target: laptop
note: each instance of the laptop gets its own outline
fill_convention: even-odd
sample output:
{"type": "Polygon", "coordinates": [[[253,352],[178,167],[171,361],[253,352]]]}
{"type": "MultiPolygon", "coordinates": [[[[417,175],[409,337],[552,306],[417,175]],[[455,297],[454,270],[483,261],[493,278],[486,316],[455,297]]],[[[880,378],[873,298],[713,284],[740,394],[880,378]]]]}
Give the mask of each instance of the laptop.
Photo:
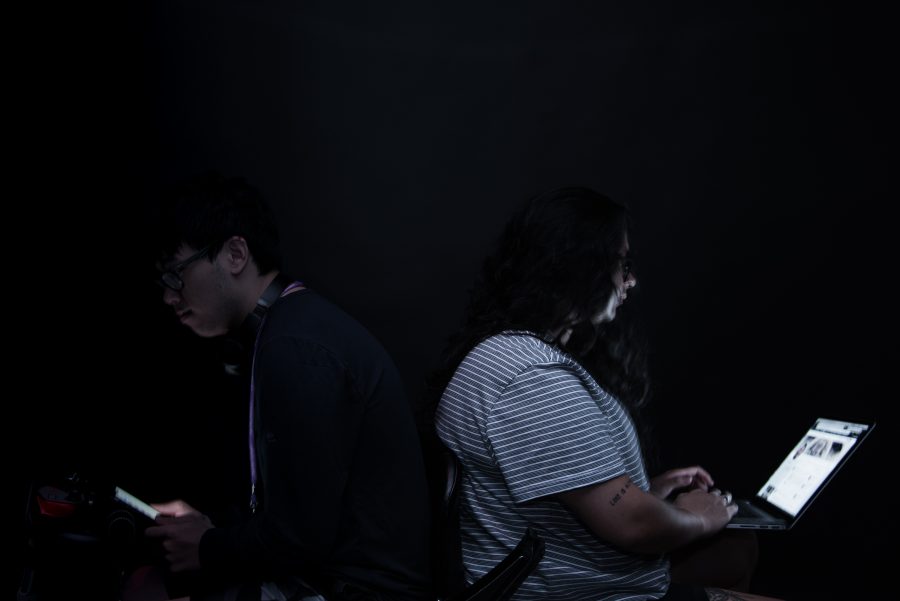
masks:
{"type": "Polygon", "coordinates": [[[735,499],[739,510],[726,527],[734,529],[786,530],[791,528],[832,478],[875,427],[874,423],[866,424],[819,418],[812,425],[752,500],[735,499]]]}

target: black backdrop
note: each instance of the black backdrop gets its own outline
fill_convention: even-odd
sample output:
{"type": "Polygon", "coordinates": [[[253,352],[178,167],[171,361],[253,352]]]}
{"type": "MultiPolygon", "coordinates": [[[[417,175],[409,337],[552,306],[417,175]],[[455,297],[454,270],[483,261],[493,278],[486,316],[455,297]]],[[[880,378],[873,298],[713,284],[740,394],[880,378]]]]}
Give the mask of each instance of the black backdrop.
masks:
{"type": "Polygon", "coordinates": [[[155,189],[208,168],[246,177],[268,197],[279,218],[288,268],[369,326],[394,356],[415,401],[462,309],[481,259],[512,209],[532,194],[562,185],[589,185],[629,204],[634,217],[633,246],[640,285],[628,300],[650,337],[656,398],[649,412],[662,468],[700,462],[727,488],[750,494],[817,415],[879,420],[876,433],[791,533],[764,534],[756,590],[793,599],[869,597],[889,587],[886,552],[898,531],[882,493],[897,456],[889,447],[896,429],[886,370],[897,358],[890,289],[895,268],[888,191],[889,89],[893,76],[885,15],[863,4],[734,2],[724,6],[668,3],[258,2],[214,2],[156,2],[100,13],[41,16],[22,52],[39,61],[21,68],[22,117],[11,119],[21,141],[12,179],[28,190],[10,223],[33,226],[33,242],[22,246],[9,272],[31,286],[21,304],[38,309],[36,320],[15,312],[12,321],[23,345],[15,375],[26,384],[22,455],[18,477],[75,468],[109,477],[152,501],[179,495],[202,506],[244,494],[245,399],[220,372],[213,343],[196,339],[175,324],[151,281],[149,224],[155,189]]]}

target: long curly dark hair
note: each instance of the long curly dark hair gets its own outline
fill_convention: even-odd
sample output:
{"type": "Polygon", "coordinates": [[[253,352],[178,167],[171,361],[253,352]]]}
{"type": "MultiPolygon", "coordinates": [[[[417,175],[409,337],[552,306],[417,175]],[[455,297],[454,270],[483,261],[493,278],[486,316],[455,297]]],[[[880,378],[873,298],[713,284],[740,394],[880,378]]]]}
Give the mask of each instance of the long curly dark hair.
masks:
{"type": "Polygon", "coordinates": [[[562,188],[532,198],[507,224],[492,255],[484,262],[482,272],[473,289],[462,327],[448,342],[440,369],[429,379],[429,404],[434,408],[451,377],[467,353],[482,340],[505,330],[531,331],[575,357],[605,389],[616,396],[633,416],[649,397],[649,384],[644,347],[633,334],[635,329],[619,316],[615,320],[594,325],[590,318],[604,307],[614,290],[613,276],[621,265],[621,254],[627,233],[628,217],[625,207],[588,188],[562,188]],[[572,331],[565,343],[560,340],[567,329],[572,331]]]}

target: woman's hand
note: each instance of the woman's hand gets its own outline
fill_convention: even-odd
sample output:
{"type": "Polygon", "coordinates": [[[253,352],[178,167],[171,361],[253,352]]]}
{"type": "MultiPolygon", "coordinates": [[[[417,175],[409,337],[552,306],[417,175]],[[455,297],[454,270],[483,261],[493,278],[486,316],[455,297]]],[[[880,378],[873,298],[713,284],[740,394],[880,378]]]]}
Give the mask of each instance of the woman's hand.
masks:
{"type": "Polygon", "coordinates": [[[713,485],[713,481],[709,473],[699,465],[669,470],[651,479],[650,484],[650,493],[661,499],[666,499],[675,491],[684,489],[688,490],[699,489],[705,492],[713,485]]]}

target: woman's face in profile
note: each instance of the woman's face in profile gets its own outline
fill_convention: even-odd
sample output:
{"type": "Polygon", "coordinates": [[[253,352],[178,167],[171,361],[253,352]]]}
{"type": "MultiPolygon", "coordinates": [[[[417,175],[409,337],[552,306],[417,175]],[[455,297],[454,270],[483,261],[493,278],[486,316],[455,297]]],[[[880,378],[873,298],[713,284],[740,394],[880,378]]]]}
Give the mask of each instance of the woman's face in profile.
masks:
{"type": "Polygon", "coordinates": [[[627,235],[626,235],[619,253],[619,261],[612,275],[613,285],[613,290],[608,299],[605,306],[594,314],[590,320],[593,325],[597,325],[601,323],[611,321],[615,318],[618,307],[622,305],[626,299],[628,290],[636,285],[636,278],[630,269],[628,258],[629,247],[627,235]]]}

